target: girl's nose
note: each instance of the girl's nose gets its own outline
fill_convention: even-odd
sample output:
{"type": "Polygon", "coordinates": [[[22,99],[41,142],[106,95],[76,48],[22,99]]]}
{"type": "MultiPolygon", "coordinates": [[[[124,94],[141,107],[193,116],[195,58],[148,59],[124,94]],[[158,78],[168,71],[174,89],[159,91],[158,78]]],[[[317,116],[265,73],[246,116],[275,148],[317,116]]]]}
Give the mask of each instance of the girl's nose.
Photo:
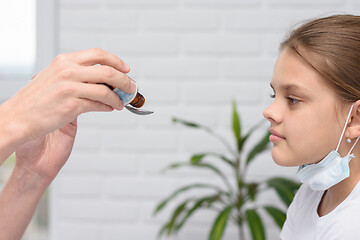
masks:
{"type": "Polygon", "coordinates": [[[281,123],[282,119],[280,112],[275,108],[275,107],[273,102],[271,105],[266,108],[263,112],[263,114],[264,118],[268,120],[271,123],[277,123],[277,124],[281,123]]]}

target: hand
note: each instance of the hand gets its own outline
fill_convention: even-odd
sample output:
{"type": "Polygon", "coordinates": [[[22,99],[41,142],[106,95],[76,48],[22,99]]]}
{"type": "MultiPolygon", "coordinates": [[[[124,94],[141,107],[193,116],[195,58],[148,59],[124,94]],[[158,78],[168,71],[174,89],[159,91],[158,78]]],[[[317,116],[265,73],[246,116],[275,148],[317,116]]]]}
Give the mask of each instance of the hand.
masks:
{"type": "Polygon", "coordinates": [[[131,93],[136,91],[136,85],[125,75],[130,69],[123,61],[111,54],[99,49],[92,49],[79,52],[59,55],[46,69],[42,71],[26,86],[10,99],[0,106],[0,164],[16,149],[16,164],[12,175],[0,195],[0,211],[3,221],[0,221],[0,239],[20,239],[35,210],[37,204],[42,194],[66,162],[72,150],[77,129],[77,117],[82,113],[92,111],[111,111],[115,109],[122,110],[123,104],[117,95],[105,85],[96,83],[104,83],[121,89],[126,92],[131,93]]]}
{"type": "Polygon", "coordinates": [[[47,135],[36,138],[26,143],[16,150],[16,168],[21,168],[22,171],[34,176],[38,185],[42,185],[43,189],[47,187],[56,176],[69,157],[74,143],[77,129],[77,120],[75,120],[47,135]]]}
{"type": "Polygon", "coordinates": [[[123,109],[123,103],[113,91],[103,84],[96,83],[104,83],[121,89],[130,93],[137,91],[135,84],[125,75],[130,69],[121,59],[100,49],[91,49],[78,52],[60,55],[45,69],[36,75],[29,84],[1,106],[2,124],[8,126],[13,130],[8,133],[17,135],[18,140],[14,147],[16,151],[16,166],[40,177],[50,183],[67,160],[71,152],[76,134],[77,127],[76,118],[82,113],[93,111],[108,111],[119,110],[123,109]]]}
{"type": "Polygon", "coordinates": [[[113,111],[114,109],[121,110],[123,107],[123,103],[115,93],[103,84],[96,83],[104,83],[121,89],[126,92],[131,93],[136,91],[136,85],[124,74],[129,72],[129,67],[119,58],[109,53],[99,49],[91,49],[74,53],[62,54],[55,58],[49,67],[37,74],[31,82],[21,90],[17,94],[4,104],[6,108],[11,110],[7,116],[14,129],[16,129],[23,143],[47,134],[66,125],[82,113],[93,111],[113,111]]]}

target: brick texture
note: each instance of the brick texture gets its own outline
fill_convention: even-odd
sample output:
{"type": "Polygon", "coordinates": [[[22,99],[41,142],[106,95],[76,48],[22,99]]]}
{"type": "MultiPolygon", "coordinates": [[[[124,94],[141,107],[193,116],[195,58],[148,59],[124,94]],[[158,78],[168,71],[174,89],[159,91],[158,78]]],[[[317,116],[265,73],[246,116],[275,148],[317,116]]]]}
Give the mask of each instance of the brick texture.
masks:
{"type": "MultiPolygon", "coordinates": [[[[152,212],[156,204],[178,187],[196,181],[221,185],[221,181],[206,171],[189,169],[173,170],[161,175],[160,170],[171,163],[188,161],[193,153],[208,151],[225,152],[225,148],[215,139],[203,132],[172,123],[171,118],[177,117],[202,123],[213,128],[233,143],[231,128],[231,100],[237,101],[244,128],[248,129],[262,119],[262,111],[271,101],[268,96],[271,91],[269,85],[280,42],[287,31],[301,20],[333,12],[360,10],[359,5],[354,2],[337,0],[325,1],[299,1],[271,0],[264,1],[204,0],[109,0],[75,1],[61,0],[59,12],[59,52],[74,51],[90,47],[101,47],[118,55],[130,64],[131,70],[129,75],[137,81],[147,101],[144,107],[155,111],[154,115],[146,117],[135,116],[126,111],[109,113],[88,113],[79,119],[80,130],[73,154],[52,188],[52,240],[92,239],[109,240],[113,239],[142,240],[155,239],[161,224],[168,218],[174,204],[154,218],[152,212]]],[[[249,180],[262,180],[274,175],[295,176],[296,169],[279,168],[271,159],[271,153],[265,152],[249,168],[249,180]]],[[[196,214],[189,225],[174,239],[205,239],[215,214],[209,210],[196,214]]],[[[265,219],[269,239],[277,239],[279,231],[270,219],[265,219]]],[[[225,239],[239,239],[236,227],[229,225],[225,239]]],[[[266,193],[261,199],[262,203],[274,202],[281,206],[278,197],[266,193]]],[[[259,132],[250,142],[254,143],[263,133],[259,132]]],[[[224,167],[226,174],[232,174],[224,167]]]]}
{"type": "MultiPolygon", "coordinates": [[[[345,12],[360,14],[360,4],[354,0],[323,0],[319,1],[305,0],[157,0],[59,0],[56,18],[58,24],[56,33],[57,53],[75,51],[93,47],[100,47],[113,53],[124,59],[131,67],[130,76],[136,80],[146,99],[145,108],[156,111],[152,116],[136,116],[126,111],[107,113],[87,113],[79,118],[79,130],[72,155],[51,187],[51,240],[119,240],[146,240],[155,239],[161,224],[166,220],[173,209],[169,208],[154,218],[152,213],[157,203],[178,187],[195,181],[222,185],[221,181],[206,171],[188,169],[176,170],[161,174],[160,170],[171,163],[188,161],[192,154],[205,151],[225,152],[225,148],[216,140],[203,132],[172,123],[173,116],[201,123],[214,129],[233,144],[231,129],[231,100],[237,101],[244,128],[248,129],[263,118],[262,111],[270,102],[269,96],[272,71],[278,52],[278,46],[285,33],[301,20],[321,16],[325,14],[345,12]]],[[[265,152],[249,168],[249,179],[254,180],[264,179],[274,175],[295,177],[296,169],[279,168],[272,160],[270,152],[265,152]]],[[[211,224],[215,215],[210,210],[198,213],[177,237],[169,238],[175,240],[206,239],[211,224]]],[[[24,85],[27,81],[3,81],[0,90],[0,102],[8,98],[24,85]]],[[[266,220],[268,239],[279,239],[279,231],[271,220],[266,220]]],[[[236,227],[229,224],[225,239],[238,240],[238,233],[236,227]]],[[[281,205],[279,199],[270,194],[265,194],[260,201],[281,205]]],[[[257,139],[249,139],[253,145],[257,139]]],[[[258,133],[255,138],[259,138],[262,133],[258,133]]]]}

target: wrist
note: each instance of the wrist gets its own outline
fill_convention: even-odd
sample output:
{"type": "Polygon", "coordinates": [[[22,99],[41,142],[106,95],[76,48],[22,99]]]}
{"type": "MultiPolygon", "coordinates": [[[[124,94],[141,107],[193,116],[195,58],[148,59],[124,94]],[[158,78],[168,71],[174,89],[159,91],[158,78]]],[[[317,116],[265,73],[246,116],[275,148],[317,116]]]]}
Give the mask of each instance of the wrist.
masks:
{"type": "Polygon", "coordinates": [[[16,106],[12,106],[10,100],[0,105],[0,134],[1,138],[0,139],[0,153],[4,150],[11,150],[10,154],[13,152],[26,141],[25,138],[25,127],[18,118],[15,113],[14,110],[16,106]]]}
{"type": "Polygon", "coordinates": [[[17,191],[21,194],[30,194],[37,195],[40,197],[49,185],[51,182],[51,180],[45,179],[41,176],[35,172],[33,172],[23,167],[19,167],[16,163],[11,176],[11,180],[15,183],[17,187],[17,191]]]}

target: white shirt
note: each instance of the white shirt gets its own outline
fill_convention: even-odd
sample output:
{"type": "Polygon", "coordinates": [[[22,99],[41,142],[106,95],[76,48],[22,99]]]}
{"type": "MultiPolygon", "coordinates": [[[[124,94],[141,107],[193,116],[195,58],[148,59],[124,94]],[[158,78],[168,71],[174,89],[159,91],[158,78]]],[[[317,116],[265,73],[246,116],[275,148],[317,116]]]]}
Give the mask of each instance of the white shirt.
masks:
{"type": "Polygon", "coordinates": [[[302,185],[296,194],[287,212],[287,218],[280,234],[281,240],[360,240],[360,184],[358,183],[346,199],[327,215],[320,217],[317,212],[317,209],[324,191],[314,191],[306,184],[302,185]]]}

